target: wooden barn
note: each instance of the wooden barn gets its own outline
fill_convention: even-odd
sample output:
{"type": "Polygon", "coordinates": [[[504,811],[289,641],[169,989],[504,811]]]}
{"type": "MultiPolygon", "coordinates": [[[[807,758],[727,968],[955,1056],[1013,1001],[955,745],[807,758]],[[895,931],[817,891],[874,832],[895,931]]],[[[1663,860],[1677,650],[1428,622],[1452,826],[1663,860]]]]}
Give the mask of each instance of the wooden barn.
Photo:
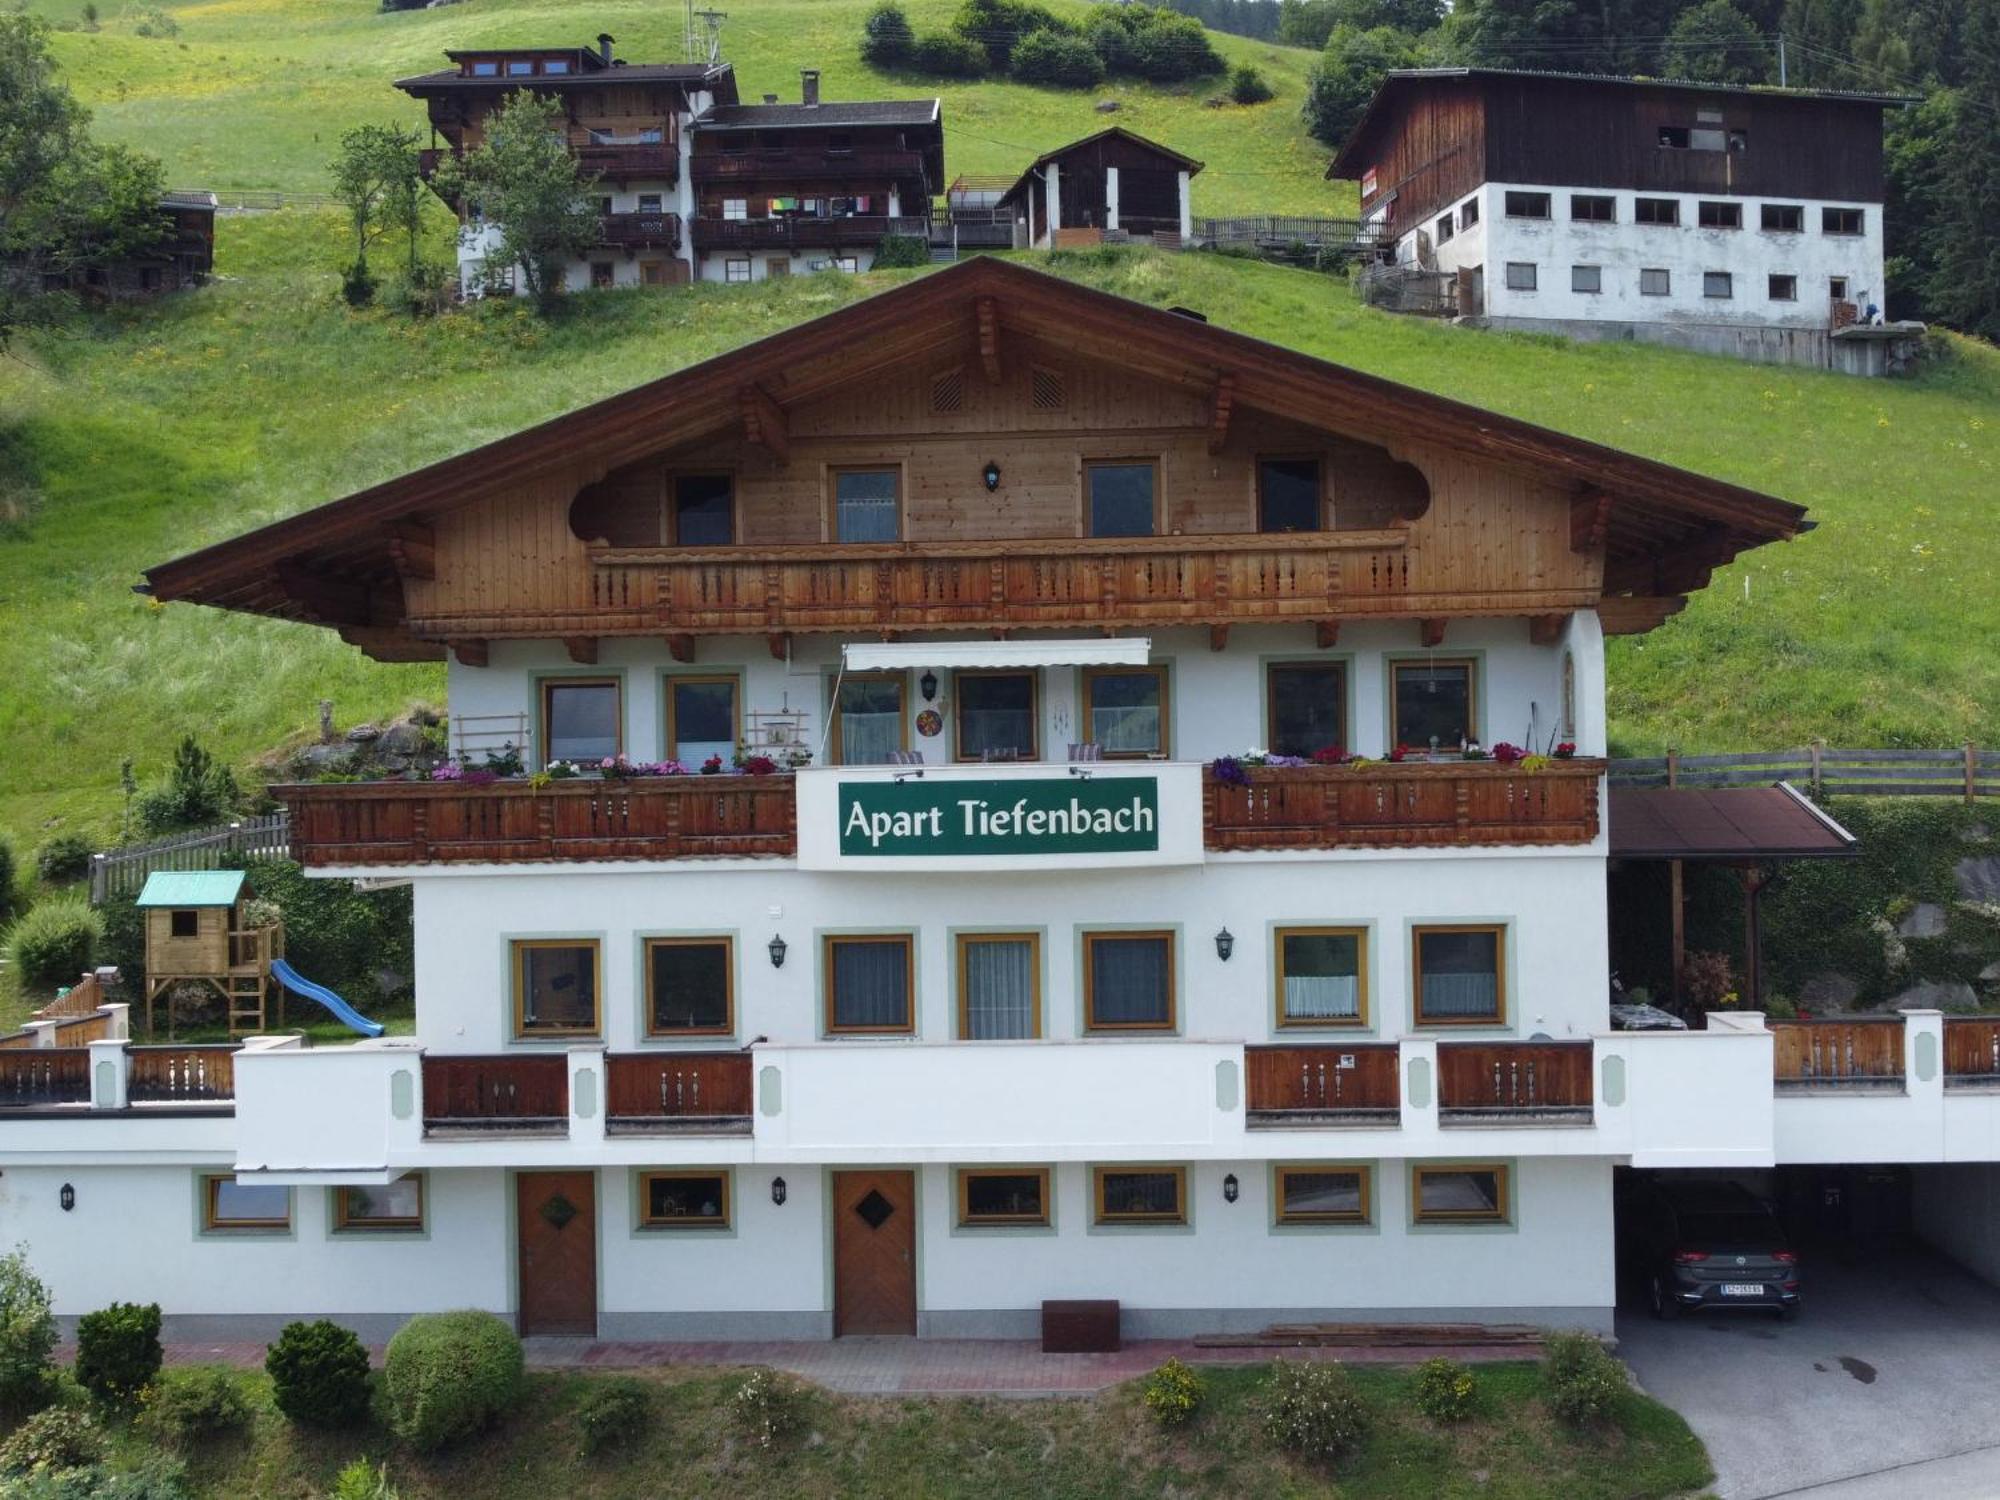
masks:
{"type": "Polygon", "coordinates": [[[1120,127],[1113,127],[1042,155],[1031,164],[999,200],[999,208],[1013,215],[1016,248],[1053,248],[1092,245],[1122,236],[1159,238],[1176,245],[1192,236],[1190,181],[1204,164],[1120,127]]]}

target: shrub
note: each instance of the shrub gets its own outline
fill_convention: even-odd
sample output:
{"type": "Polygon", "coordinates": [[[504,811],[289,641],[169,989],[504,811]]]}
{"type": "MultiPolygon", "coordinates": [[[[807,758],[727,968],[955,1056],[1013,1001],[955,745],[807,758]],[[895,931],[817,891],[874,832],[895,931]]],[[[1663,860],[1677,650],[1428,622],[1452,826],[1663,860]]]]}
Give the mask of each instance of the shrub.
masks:
{"type": "Polygon", "coordinates": [[[183,1463],[170,1455],[154,1453],[144,1456],[128,1467],[113,1469],[100,1464],[42,1473],[4,1486],[5,1500],[193,1500],[183,1463]]]}
{"type": "Polygon", "coordinates": [[[1452,1424],[1463,1420],[1471,1413],[1476,1392],[1476,1383],[1472,1370],[1443,1356],[1426,1360],[1418,1367],[1415,1383],[1415,1403],[1422,1414],[1434,1421],[1452,1424]]]}
{"type": "Polygon", "coordinates": [[[727,1399],[735,1423],[744,1436],[767,1450],[803,1425],[805,1413],[804,1393],[767,1369],[757,1369],[752,1372],[727,1399]]]}
{"type": "Polygon", "coordinates": [[[1629,1388],[1624,1370],[1593,1335],[1580,1331],[1554,1333],[1544,1340],[1543,1377],[1545,1396],[1553,1412],[1563,1421],[1578,1426],[1602,1418],[1629,1388]]]}
{"type": "Polygon", "coordinates": [[[870,13],[865,22],[861,55],[864,62],[878,68],[901,68],[910,61],[914,46],[914,34],[906,15],[896,0],[883,0],[870,13]]]}
{"type": "Polygon", "coordinates": [[[137,795],[135,808],[141,829],[148,834],[163,834],[220,822],[239,807],[242,794],[230,769],[210,756],[192,733],[184,735],[176,748],[174,764],[165,777],[137,795]]]}
{"type": "Polygon", "coordinates": [[[993,71],[1003,73],[1009,70],[1014,50],[1028,36],[1042,30],[1067,32],[1075,29],[1069,22],[1033,0],[964,0],[952,21],[953,32],[981,46],[993,71]]]}
{"type": "Polygon", "coordinates": [[[1205,1384],[1197,1373],[1177,1358],[1172,1358],[1145,1377],[1142,1387],[1142,1400],[1155,1422],[1164,1427],[1180,1426],[1192,1419],[1199,1409],[1205,1395],[1205,1384]]]}
{"type": "Polygon", "coordinates": [[[8,957],[23,981],[42,988],[75,981],[92,964],[98,944],[104,936],[104,921],[80,892],[46,899],[36,904],[14,923],[7,936],[8,957]]]}
{"type": "Polygon", "coordinates": [[[1118,19],[1118,11],[1091,15],[1084,34],[1109,74],[1125,74],[1135,70],[1135,57],[1130,30],[1118,19]]]}
{"type": "Polygon", "coordinates": [[[1345,1370],[1336,1363],[1276,1360],[1266,1385],[1267,1399],[1264,1422],[1267,1435],[1287,1450],[1310,1460],[1328,1461],[1355,1448],[1368,1430],[1368,1411],[1345,1370]]]}
{"type": "Polygon", "coordinates": [[[388,1480],[386,1466],[372,1467],[364,1457],[355,1460],[343,1468],[336,1479],[328,1500],[399,1500],[399,1493],[388,1480]]]}
{"type": "Polygon", "coordinates": [[[349,307],[356,309],[364,308],[373,302],[378,285],[378,280],[369,269],[365,261],[359,259],[342,270],[341,295],[349,307]]]}
{"type": "MultiPolygon", "coordinates": [[[[1133,71],[1154,82],[1171,82],[1221,74],[1227,65],[1208,39],[1208,33],[1198,20],[1162,8],[1146,12],[1131,33],[1133,71]]],[[[1145,7],[1131,6],[1129,11],[1145,13],[1145,7]]]]}
{"type": "Polygon", "coordinates": [[[651,1412],[651,1390],[643,1381],[627,1377],[615,1377],[595,1381],[586,1389],[575,1408],[581,1455],[586,1457],[633,1440],[648,1423],[651,1412]]]}
{"type": "Polygon", "coordinates": [[[519,1338],[497,1316],[471,1309],[413,1317],[389,1342],[385,1367],[385,1388],[393,1427],[400,1437],[421,1450],[433,1450],[478,1431],[508,1408],[518,1396],[523,1376],[523,1353],[519,1338]]]}
{"type": "Polygon", "coordinates": [[[329,1320],[291,1322],[282,1329],[279,1338],[268,1348],[264,1367],[272,1382],[274,1403],[289,1420],[306,1425],[336,1427],[355,1425],[367,1416],[370,1402],[369,1359],[358,1337],[350,1330],[329,1320]]]}
{"type": "MultiPolygon", "coordinates": [[[[930,263],[930,250],[928,241],[922,237],[906,235],[889,235],[880,240],[873,264],[874,269],[902,268],[924,266],[930,263]]],[[[751,756],[745,760],[743,768],[755,774],[770,774],[776,770],[776,763],[767,756],[751,756]],[[757,768],[757,762],[762,762],[762,769],[757,768]]]]}
{"type": "Polygon", "coordinates": [[[1247,63],[1238,65],[1230,75],[1230,98],[1238,105],[1249,106],[1270,100],[1274,95],[1271,87],[1255,67],[1247,63]]]}
{"type": "Polygon", "coordinates": [[[88,1409],[76,1406],[53,1406],[30,1417],[0,1445],[0,1469],[10,1474],[32,1475],[85,1467],[99,1461],[107,1447],[102,1431],[88,1409]]]}
{"type": "Polygon", "coordinates": [[[981,76],[987,70],[987,54],[977,43],[951,32],[936,32],[916,36],[909,59],[916,70],[940,77],[973,78],[981,76]]]}
{"type": "Polygon", "coordinates": [[[1105,71],[1102,59],[1087,40],[1079,36],[1044,29],[1032,32],[1017,43],[1013,49],[1010,68],[1011,77],[1026,83],[1079,89],[1093,87],[1102,81],[1105,71]]]}
{"type": "Polygon", "coordinates": [[[75,1378],[91,1394],[110,1403],[130,1402],[159,1375],[163,1356],[160,1340],[161,1314],[158,1304],[116,1303],[78,1319],[75,1378]]]}
{"type": "Polygon", "coordinates": [[[0,1412],[18,1414],[39,1408],[49,1399],[52,1383],[51,1356],[58,1337],[47,1288],[32,1271],[23,1246],[0,1257],[0,1412]]]}
{"type": "Polygon", "coordinates": [[[56,834],[43,843],[36,853],[37,876],[46,883],[53,885],[73,884],[89,874],[95,849],[92,841],[79,831],[64,831],[56,834]]]}
{"type": "Polygon", "coordinates": [[[0,921],[12,914],[16,897],[17,870],[16,857],[11,845],[4,838],[0,838],[0,921]]]}
{"type": "Polygon", "coordinates": [[[140,1420],[145,1430],[167,1448],[183,1448],[246,1426],[252,1412],[234,1374],[216,1366],[196,1366],[169,1372],[144,1392],[140,1420]]]}

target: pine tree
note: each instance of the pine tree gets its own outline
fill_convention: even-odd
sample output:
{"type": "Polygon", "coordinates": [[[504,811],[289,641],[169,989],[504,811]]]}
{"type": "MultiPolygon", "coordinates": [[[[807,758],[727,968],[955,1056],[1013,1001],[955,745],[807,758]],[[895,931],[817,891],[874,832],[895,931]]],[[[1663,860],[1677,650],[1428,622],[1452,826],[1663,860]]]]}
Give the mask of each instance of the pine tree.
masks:
{"type": "Polygon", "coordinates": [[[1964,81],[1955,98],[1939,238],[1938,268],[1930,301],[1944,320],[1965,331],[2000,340],[2000,0],[1973,0],[1964,24],[1962,51],[1964,81]]]}

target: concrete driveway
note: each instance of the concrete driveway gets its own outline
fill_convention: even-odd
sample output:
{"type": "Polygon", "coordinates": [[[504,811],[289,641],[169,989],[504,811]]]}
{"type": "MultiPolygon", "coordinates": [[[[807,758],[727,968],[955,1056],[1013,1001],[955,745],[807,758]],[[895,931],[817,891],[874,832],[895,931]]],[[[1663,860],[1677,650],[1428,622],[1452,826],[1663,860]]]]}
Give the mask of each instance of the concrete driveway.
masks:
{"type": "Polygon", "coordinates": [[[1797,1496],[1818,1500],[1957,1500],[2000,1495],[2000,1292],[1931,1252],[1889,1252],[1835,1265],[1823,1255],[1805,1257],[1805,1309],[1794,1323],[1780,1323],[1755,1314],[1692,1317],[1660,1324],[1638,1309],[1621,1310],[1617,1322],[1620,1350],[1646,1390],[1680,1411],[1707,1445],[1717,1471],[1716,1493],[1726,1500],[1759,1500],[1797,1496]]]}

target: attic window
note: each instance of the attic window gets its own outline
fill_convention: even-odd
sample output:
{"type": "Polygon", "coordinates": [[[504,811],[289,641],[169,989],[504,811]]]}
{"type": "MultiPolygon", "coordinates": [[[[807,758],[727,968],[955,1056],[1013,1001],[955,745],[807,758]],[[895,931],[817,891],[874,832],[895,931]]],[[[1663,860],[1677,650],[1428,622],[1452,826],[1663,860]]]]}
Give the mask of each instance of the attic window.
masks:
{"type": "Polygon", "coordinates": [[[1059,371],[1035,365],[1031,370],[1031,408],[1040,411],[1059,411],[1066,409],[1066,388],[1063,376],[1059,371]]]}
{"type": "Polygon", "coordinates": [[[930,406],[932,413],[943,414],[958,413],[964,406],[964,382],[962,369],[953,368],[934,377],[931,389],[930,406]]]}

